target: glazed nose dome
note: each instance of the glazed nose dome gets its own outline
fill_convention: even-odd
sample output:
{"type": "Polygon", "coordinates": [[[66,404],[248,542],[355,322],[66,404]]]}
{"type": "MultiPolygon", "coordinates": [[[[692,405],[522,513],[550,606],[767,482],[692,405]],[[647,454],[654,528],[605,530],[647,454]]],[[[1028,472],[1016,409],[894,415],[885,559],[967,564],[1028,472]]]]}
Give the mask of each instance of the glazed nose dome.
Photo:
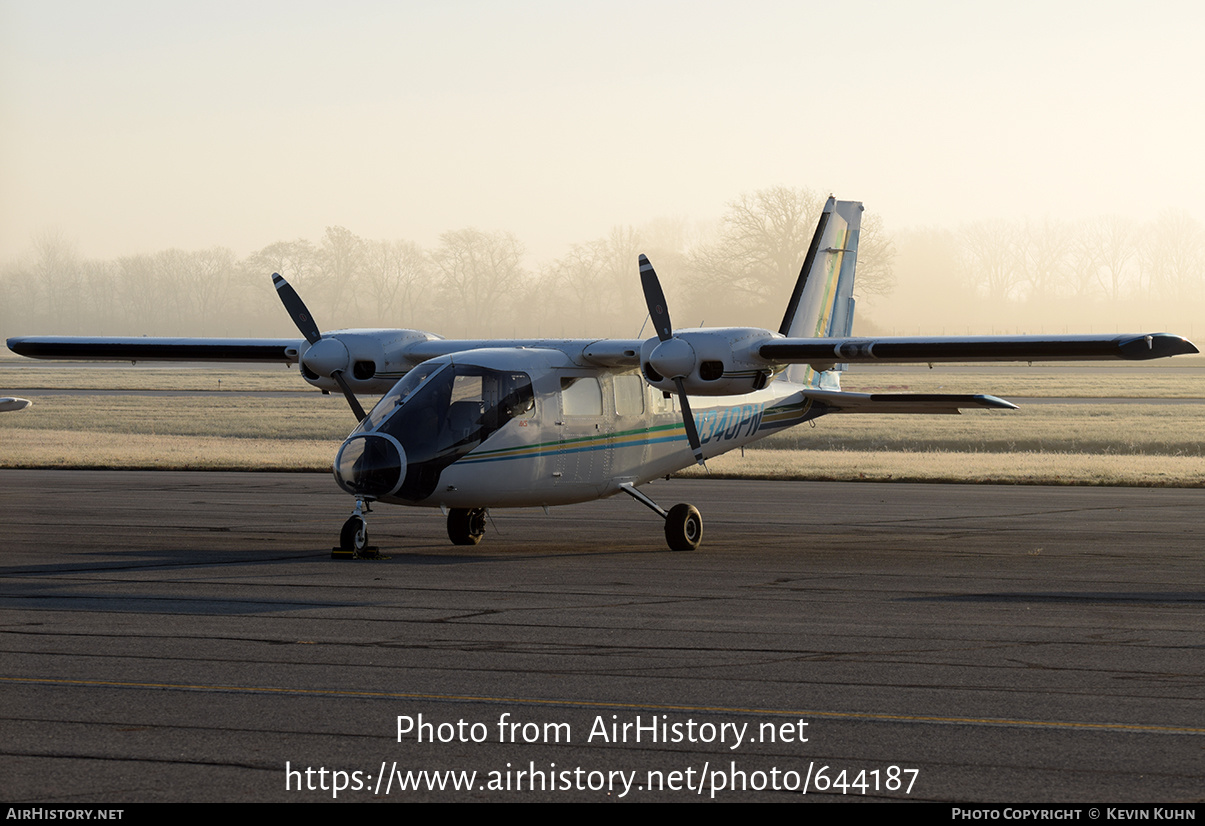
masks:
{"type": "Polygon", "coordinates": [[[406,461],[403,449],[393,438],[379,434],[355,435],[345,441],[335,459],[333,471],[338,484],[346,491],[354,495],[377,498],[391,494],[399,488],[405,476],[406,461]]]}

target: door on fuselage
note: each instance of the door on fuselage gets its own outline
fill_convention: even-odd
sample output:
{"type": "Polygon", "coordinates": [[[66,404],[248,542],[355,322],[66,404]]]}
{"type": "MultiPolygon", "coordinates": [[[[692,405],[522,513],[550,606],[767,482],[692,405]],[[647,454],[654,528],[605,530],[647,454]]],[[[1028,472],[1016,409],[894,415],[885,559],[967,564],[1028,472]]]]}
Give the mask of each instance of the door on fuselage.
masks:
{"type": "Polygon", "coordinates": [[[627,478],[640,476],[643,472],[650,452],[650,439],[654,438],[653,423],[661,393],[647,385],[640,373],[633,372],[611,376],[611,382],[614,411],[610,473],[613,478],[627,478]]]}
{"type": "Polygon", "coordinates": [[[604,381],[610,377],[584,373],[560,375],[560,416],[556,421],[560,445],[555,461],[554,474],[558,486],[593,487],[602,485],[609,477],[611,437],[611,427],[604,406],[604,381]]]}

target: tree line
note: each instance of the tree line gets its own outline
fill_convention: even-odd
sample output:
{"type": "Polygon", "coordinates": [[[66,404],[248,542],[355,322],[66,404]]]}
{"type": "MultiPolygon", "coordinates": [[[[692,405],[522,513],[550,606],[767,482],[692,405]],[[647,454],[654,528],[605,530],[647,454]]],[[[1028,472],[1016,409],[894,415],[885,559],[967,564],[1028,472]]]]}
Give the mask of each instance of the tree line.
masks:
{"type": "MultiPolygon", "coordinates": [[[[298,290],[323,327],[414,327],[453,337],[636,337],[646,314],[635,261],[647,253],[663,279],[675,324],[776,326],[801,264],[825,197],[811,189],[774,187],[734,198],[717,225],[701,228],[680,220],[661,220],[643,227],[617,226],[594,240],[573,244],[557,259],[531,265],[523,242],[512,233],[468,228],[445,232],[432,250],[407,240],[368,240],[341,226],[329,227],[320,240],[277,241],[243,258],[222,247],[188,251],[174,249],[107,260],[85,259],[63,235],[48,233],[35,237],[28,255],[0,269],[0,334],[291,336],[296,333],[271,288],[269,273],[281,272],[298,290]]],[[[1012,306],[1029,311],[1035,306],[1125,306],[1137,301],[1199,307],[1205,297],[1205,232],[1187,213],[1168,211],[1152,221],[1137,223],[1110,216],[1077,223],[1057,221],[980,221],[951,230],[911,230],[889,236],[878,214],[864,213],[859,256],[859,320],[871,318],[870,327],[896,325],[888,301],[899,270],[917,278],[919,291],[933,289],[956,302],[963,317],[978,319],[1012,306]]]]}

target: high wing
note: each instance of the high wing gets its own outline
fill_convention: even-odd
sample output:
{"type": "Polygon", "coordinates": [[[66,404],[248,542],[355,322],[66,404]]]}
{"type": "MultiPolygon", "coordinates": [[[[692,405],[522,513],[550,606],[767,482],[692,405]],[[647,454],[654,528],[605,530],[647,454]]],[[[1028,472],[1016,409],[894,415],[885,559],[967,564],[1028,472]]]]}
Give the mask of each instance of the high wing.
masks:
{"type": "MultiPolygon", "coordinates": [[[[983,337],[953,338],[893,337],[871,338],[787,338],[768,335],[756,348],[757,360],[770,367],[792,364],[815,365],[818,372],[839,363],[1020,362],[1090,360],[1146,360],[1200,352],[1193,344],[1181,336],[1165,333],[1136,333],[1109,336],[983,337]]],[[[7,345],[14,353],[31,358],[63,360],[298,363],[307,343],[302,339],[40,336],[8,338],[7,345]]],[[[453,340],[433,338],[408,343],[395,353],[413,366],[430,358],[476,349],[507,347],[548,347],[567,351],[590,364],[619,368],[639,367],[642,340],[606,339],[491,339],[453,340]]],[[[333,336],[383,337],[403,331],[351,330],[328,333],[333,336]]]]}
{"type": "Polygon", "coordinates": [[[781,338],[762,344],[757,351],[769,362],[822,365],[840,363],[1011,362],[1120,359],[1125,360],[1145,360],[1199,352],[1197,348],[1181,336],[1164,333],[1103,336],[1035,336],[946,338],[896,337],[868,338],[781,338]]]}
{"type": "Polygon", "coordinates": [[[42,359],[111,361],[263,362],[270,363],[297,363],[304,340],[290,339],[192,338],[157,337],[122,338],[118,337],[74,337],[16,337],[8,340],[9,349],[20,355],[42,359]]]}

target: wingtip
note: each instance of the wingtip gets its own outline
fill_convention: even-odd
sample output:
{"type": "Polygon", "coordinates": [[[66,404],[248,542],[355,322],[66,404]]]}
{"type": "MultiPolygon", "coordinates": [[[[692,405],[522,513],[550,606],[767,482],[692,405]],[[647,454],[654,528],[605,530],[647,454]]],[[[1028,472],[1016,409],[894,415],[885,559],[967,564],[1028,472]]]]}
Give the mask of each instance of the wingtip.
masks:
{"type": "Polygon", "coordinates": [[[987,394],[980,394],[975,396],[976,399],[980,400],[983,406],[991,408],[1016,410],[1020,409],[1017,405],[993,395],[987,394]]]}
{"type": "Polygon", "coordinates": [[[1200,352],[1194,344],[1181,336],[1168,333],[1156,333],[1133,337],[1121,342],[1119,348],[1122,358],[1133,360],[1147,360],[1172,356],[1197,354],[1200,352]]]}

